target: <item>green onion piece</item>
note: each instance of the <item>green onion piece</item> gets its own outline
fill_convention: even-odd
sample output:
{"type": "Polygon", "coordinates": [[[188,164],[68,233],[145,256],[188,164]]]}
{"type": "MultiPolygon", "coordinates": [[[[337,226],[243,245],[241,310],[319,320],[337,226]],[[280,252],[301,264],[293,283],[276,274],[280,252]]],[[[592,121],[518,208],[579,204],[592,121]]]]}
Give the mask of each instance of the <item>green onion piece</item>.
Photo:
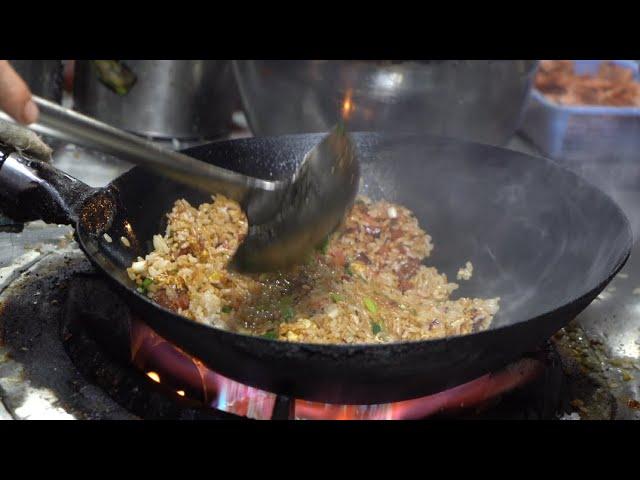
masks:
{"type": "Polygon", "coordinates": [[[261,336],[264,338],[271,339],[277,339],[278,337],[275,331],[271,330],[261,336]]]}
{"type": "Polygon", "coordinates": [[[354,273],[349,264],[346,264],[345,267],[345,271],[348,275],[353,276],[354,274],[354,273]]]}
{"type": "Polygon", "coordinates": [[[336,303],[337,303],[344,300],[344,297],[336,293],[330,293],[330,297],[333,302],[336,303]]]}
{"type": "Polygon", "coordinates": [[[329,242],[329,237],[327,237],[320,245],[318,248],[318,249],[322,254],[326,254],[328,252],[329,242]]]}
{"type": "Polygon", "coordinates": [[[221,311],[224,313],[228,313],[232,311],[232,307],[228,305],[226,305],[222,307],[221,311]]]}
{"type": "Polygon", "coordinates": [[[137,290],[141,293],[147,294],[148,288],[153,282],[153,279],[149,277],[145,278],[140,286],[137,290]]]}
{"type": "Polygon", "coordinates": [[[294,318],[295,313],[292,307],[290,306],[286,306],[281,310],[282,316],[283,321],[288,321],[294,318]]]}
{"type": "Polygon", "coordinates": [[[278,303],[281,308],[288,306],[291,306],[293,303],[293,296],[291,295],[286,295],[282,297],[281,297],[278,303]]]}
{"type": "Polygon", "coordinates": [[[382,328],[380,324],[375,322],[372,322],[371,325],[372,329],[372,333],[375,335],[382,331],[382,328]]]}
{"type": "Polygon", "coordinates": [[[378,308],[376,304],[371,298],[367,297],[365,297],[363,301],[364,305],[367,309],[370,312],[375,314],[377,312],[378,308]]]}
{"type": "Polygon", "coordinates": [[[316,259],[315,253],[311,252],[307,254],[305,259],[303,263],[307,266],[312,266],[314,263],[316,259]]]}

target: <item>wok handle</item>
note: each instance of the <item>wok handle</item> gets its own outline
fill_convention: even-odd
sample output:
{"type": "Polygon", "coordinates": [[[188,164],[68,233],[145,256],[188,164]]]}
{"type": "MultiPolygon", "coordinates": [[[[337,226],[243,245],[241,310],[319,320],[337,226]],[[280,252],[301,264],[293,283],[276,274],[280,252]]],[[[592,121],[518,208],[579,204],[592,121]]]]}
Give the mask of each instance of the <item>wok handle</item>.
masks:
{"type": "Polygon", "coordinates": [[[77,225],[81,207],[86,199],[95,194],[97,190],[68,175],[45,162],[29,158],[0,143],[0,230],[14,232],[22,230],[21,223],[40,219],[48,223],[77,225]]]}

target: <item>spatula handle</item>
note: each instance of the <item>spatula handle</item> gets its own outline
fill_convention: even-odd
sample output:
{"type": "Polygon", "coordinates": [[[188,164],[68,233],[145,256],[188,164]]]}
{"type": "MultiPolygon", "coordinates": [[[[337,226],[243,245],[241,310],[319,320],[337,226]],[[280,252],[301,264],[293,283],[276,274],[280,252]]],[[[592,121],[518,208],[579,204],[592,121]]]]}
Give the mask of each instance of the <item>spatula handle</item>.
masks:
{"type": "Polygon", "coordinates": [[[98,150],[147,168],[174,180],[211,193],[220,193],[241,202],[251,190],[273,191],[279,188],[279,183],[250,177],[200,161],[179,152],[164,148],[155,143],[71,110],[37,96],[32,96],[34,102],[38,105],[40,112],[39,123],[30,127],[43,134],[98,150]]]}

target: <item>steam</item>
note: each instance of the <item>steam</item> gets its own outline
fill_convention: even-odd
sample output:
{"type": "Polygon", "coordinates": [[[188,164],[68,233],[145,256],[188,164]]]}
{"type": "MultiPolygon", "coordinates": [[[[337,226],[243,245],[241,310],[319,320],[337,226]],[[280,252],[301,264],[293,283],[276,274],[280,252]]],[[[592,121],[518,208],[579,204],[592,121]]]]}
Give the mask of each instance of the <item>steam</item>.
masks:
{"type": "Polygon", "coordinates": [[[362,193],[374,198],[383,198],[406,206],[415,213],[421,225],[432,237],[435,247],[433,253],[426,261],[453,280],[460,265],[469,259],[475,267],[472,281],[461,283],[456,296],[487,298],[500,297],[500,308],[492,326],[516,323],[554,310],[575,300],[600,284],[612,272],[626,245],[626,231],[614,206],[592,190],[592,185],[598,186],[625,210],[637,234],[640,230],[640,215],[633,215],[633,208],[640,200],[640,195],[624,189],[634,177],[640,177],[640,163],[631,176],[628,163],[614,169],[615,163],[578,163],[578,178],[566,167],[559,170],[549,167],[546,160],[499,149],[435,138],[426,139],[410,136],[382,136],[380,143],[365,149],[377,161],[362,164],[362,193]]]}
{"type": "MultiPolygon", "coordinates": [[[[604,157],[588,162],[569,159],[557,163],[565,163],[567,167],[593,185],[599,188],[613,199],[620,207],[627,217],[631,225],[635,241],[640,233],[640,148],[631,155],[627,156],[623,159],[618,158],[614,155],[608,158],[604,157]]],[[[640,140],[640,127],[637,136],[640,140]]]]}

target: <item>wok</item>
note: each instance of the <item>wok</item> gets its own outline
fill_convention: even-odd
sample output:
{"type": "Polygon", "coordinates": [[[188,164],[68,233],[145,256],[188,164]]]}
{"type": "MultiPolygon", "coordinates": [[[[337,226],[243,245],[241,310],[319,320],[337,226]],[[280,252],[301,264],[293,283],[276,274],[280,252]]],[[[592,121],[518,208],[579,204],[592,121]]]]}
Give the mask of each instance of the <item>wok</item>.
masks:
{"type": "MultiPolygon", "coordinates": [[[[500,309],[488,331],[433,340],[370,345],[327,345],[292,343],[228,332],[188,320],[159,306],[137,291],[124,270],[137,257],[150,252],[152,236],[166,228],[165,216],[175,200],[182,197],[196,204],[208,200],[208,196],[136,166],[103,189],[93,189],[41,162],[5,152],[0,157],[0,209],[18,222],[40,218],[48,222],[74,224],[79,245],[93,264],[117,287],[132,309],[157,332],[220,373],[248,385],[297,398],[333,403],[372,404],[418,397],[463,383],[502,366],[528,351],[535,349],[586,307],[600,293],[628,259],[633,237],[626,216],[607,195],[554,162],[500,148],[426,135],[385,135],[361,133],[353,135],[362,168],[361,193],[405,205],[415,213],[422,227],[432,236],[435,249],[426,261],[451,277],[469,259],[474,265],[474,276],[456,291],[453,296],[501,297],[500,309]],[[121,236],[129,237],[131,248],[118,241],[121,236]],[[104,230],[114,241],[105,241],[104,230]]],[[[265,179],[281,178],[291,173],[300,159],[320,140],[322,135],[311,134],[224,141],[189,149],[186,153],[202,160],[265,179]]]]}

